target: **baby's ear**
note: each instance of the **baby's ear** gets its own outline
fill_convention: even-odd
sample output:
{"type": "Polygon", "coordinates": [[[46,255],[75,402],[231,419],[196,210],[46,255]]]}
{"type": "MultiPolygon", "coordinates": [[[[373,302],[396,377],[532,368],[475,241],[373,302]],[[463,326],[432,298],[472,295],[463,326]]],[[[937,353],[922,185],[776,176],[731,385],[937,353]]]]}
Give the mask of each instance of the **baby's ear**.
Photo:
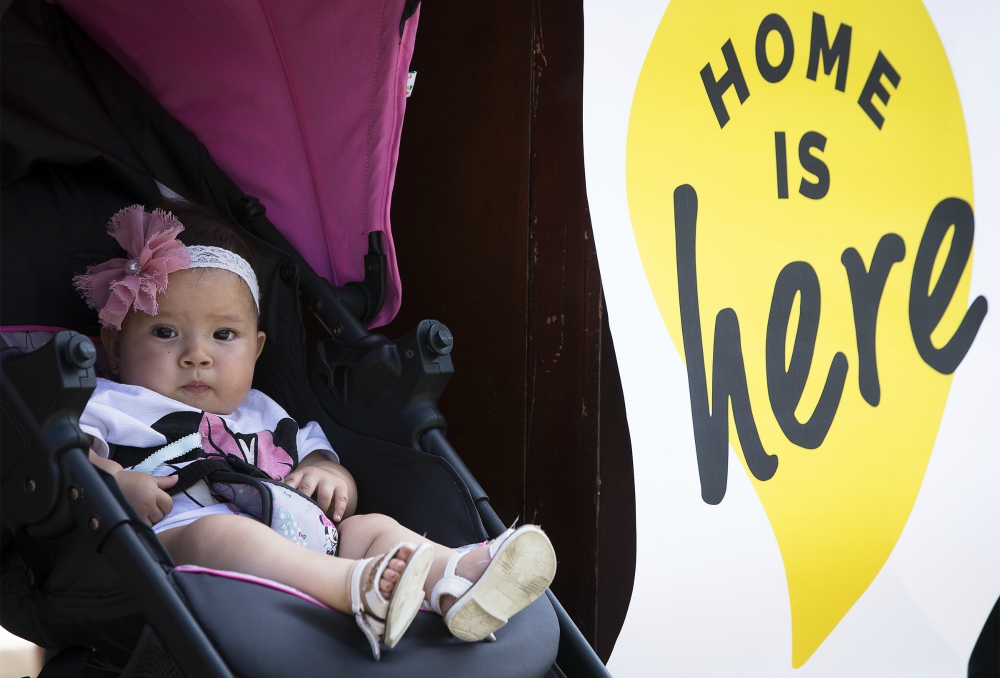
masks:
{"type": "Polygon", "coordinates": [[[263,331],[257,331],[257,351],[256,358],[259,358],[265,344],[266,336],[263,331]]]}
{"type": "Polygon", "coordinates": [[[100,337],[108,359],[112,366],[112,371],[116,376],[119,370],[118,366],[120,363],[120,331],[114,328],[102,325],[100,337]]]}

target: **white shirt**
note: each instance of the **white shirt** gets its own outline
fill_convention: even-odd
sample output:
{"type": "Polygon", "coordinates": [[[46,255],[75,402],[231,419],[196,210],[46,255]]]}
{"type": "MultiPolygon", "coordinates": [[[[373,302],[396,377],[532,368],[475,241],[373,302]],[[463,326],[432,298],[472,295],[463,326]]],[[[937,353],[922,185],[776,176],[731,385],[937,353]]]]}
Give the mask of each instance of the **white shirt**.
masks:
{"type": "MultiPolygon", "coordinates": [[[[170,423],[181,419],[192,433],[200,431],[204,450],[223,455],[232,453],[261,468],[275,479],[280,479],[311,452],[319,450],[331,461],[340,462],[317,422],[311,422],[300,428],[276,402],[257,390],[251,390],[243,404],[229,415],[215,415],[201,411],[140,386],[126,385],[99,378],[96,388],[80,418],[81,430],[94,438],[92,448],[100,457],[109,457],[109,444],[143,448],[162,448],[172,441],[161,431],[178,427],[170,423]],[[192,413],[185,418],[177,413],[192,413]]],[[[186,491],[175,495],[173,508],[153,529],[157,532],[188,524],[205,515],[237,512],[231,505],[218,503],[211,495],[205,482],[201,481],[186,491]]],[[[191,462],[167,462],[158,465],[152,472],[153,477],[169,475],[191,462]]]]}

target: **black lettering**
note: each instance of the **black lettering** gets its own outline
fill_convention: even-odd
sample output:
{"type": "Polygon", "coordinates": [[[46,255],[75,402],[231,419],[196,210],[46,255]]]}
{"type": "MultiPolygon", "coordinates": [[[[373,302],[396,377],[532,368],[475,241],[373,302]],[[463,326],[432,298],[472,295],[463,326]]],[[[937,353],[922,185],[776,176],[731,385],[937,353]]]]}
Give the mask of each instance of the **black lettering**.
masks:
{"type": "Polygon", "coordinates": [[[799,161],[803,168],[817,177],[817,183],[808,182],[804,177],[800,182],[799,192],[805,197],[815,200],[821,199],[827,195],[830,185],[830,176],[828,167],[821,159],[809,153],[810,149],[815,148],[822,152],[825,148],[826,138],[817,132],[809,131],[801,138],[799,146],[799,161]]]}
{"type": "Polygon", "coordinates": [[[884,123],[884,117],[873,104],[873,96],[877,96],[886,106],[891,95],[881,83],[880,76],[885,75],[894,88],[897,89],[901,78],[889,62],[880,51],[877,56],[860,96],[858,102],[861,107],[880,130],[884,123]]]}
{"type": "Polygon", "coordinates": [[[905,244],[900,236],[891,233],[883,236],[878,243],[870,267],[867,271],[860,254],[852,247],[843,252],[841,260],[846,270],[851,292],[858,352],[858,371],[859,389],[864,399],[873,407],[880,403],[880,386],[878,374],[876,352],[876,330],[878,310],[890,270],[894,264],[903,261],[905,254],[905,244]]]}
{"type": "Polygon", "coordinates": [[[794,55],[794,43],[791,31],[786,21],[779,14],[770,14],[763,19],[759,27],[756,39],[756,58],[758,69],[764,79],[770,83],[776,83],[782,80],[787,74],[792,66],[794,55]],[[778,66],[772,66],[767,58],[766,43],[768,35],[775,30],[781,38],[783,46],[783,56],[778,66]]]}
{"type": "Polygon", "coordinates": [[[809,59],[807,69],[807,78],[816,81],[818,69],[821,54],[823,61],[824,74],[830,75],[835,64],[839,64],[834,88],[842,92],[845,91],[849,62],[852,33],[852,26],[841,23],[831,46],[829,42],[824,15],[813,12],[809,59]]]}
{"type": "Polygon", "coordinates": [[[778,465],[778,456],[767,454],[761,443],[753,415],[748,391],[738,318],[731,307],[717,313],[713,357],[712,402],[709,410],[705,361],[701,331],[696,259],[697,194],[691,185],[680,185],[674,192],[675,224],[679,300],[696,448],[703,499],[708,505],[722,502],[727,486],[729,436],[729,404],[731,400],[737,432],[748,468],[758,480],[766,481],[774,475],[778,465]]]}
{"type": "Polygon", "coordinates": [[[792,262],[783,268],[776,281],[766,330],[766,370],[769,398],[776,420],[790,442],[808,449],[815,449],[820,446],[828,433],[842,397],[848,366],[846,356],[839,352],[835,354],[822,392],[814,412],[805,423],[800,423],[795,416],[811,368],[820,317],[820,285],[814,269],[807,262],[792,262]],[[785,351],[788,325],[794,300],[800,294],[799,317],[791,355],[786,372],[785,351]]]}
{"type": "Polygon", "coordinates": [[[749,91],[731,40],[727,40],[721,49],[726,62],[727,70],[719,80],[715,80],[711,64],[707,64],[700,72],[706,92],[721,128],[723,128],[730,118],[722,98],[723,94],[731,87],[735,88],[741,105],[749,96],[749,91]]]}
{"type": "Polygon", "coordinates": [[[970,257],[974,236],[974,216],[971,206],[965,201],[958,198],[947,198],[938,203],[930,216],[919,246],[912,274],[909,301],[909,316],[912,336],[919,354],[930,367],[944,374],[953,373],[967,353],[987,312],[987,300],[981,295],[974,300],[952,338],[940,350],[932,344],[930,336],[939,323],[951,301],[970,257]],[[940,275],[933,290],[929,290],[931,273],[939,250],[948,231],[954,225],[954,232],[951,245],[940,275]]]}
{"type": "Polygon", "coordinates": [[[778,197],[780,199],[788,199],[787,159],[786,141],[784,132],[775,132],[775,145],[778,197]]]}

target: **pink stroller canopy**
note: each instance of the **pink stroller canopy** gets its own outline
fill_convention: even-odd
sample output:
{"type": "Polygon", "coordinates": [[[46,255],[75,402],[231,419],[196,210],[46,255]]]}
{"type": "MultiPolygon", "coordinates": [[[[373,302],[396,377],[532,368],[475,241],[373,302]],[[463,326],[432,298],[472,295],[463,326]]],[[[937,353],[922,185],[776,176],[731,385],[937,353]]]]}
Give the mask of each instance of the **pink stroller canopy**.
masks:
{"type": "Polygon", "coordinates": [[[311,0],[158,0],[154,2],[119,2],[112,0],[55,0],[69,15],[208,147],[219,166],[245,191],[266,205],[268,217],[314,269],[335,285],[364,280],[363,260],[370,231],[381,231],[388,261],[386,303],[370,325],[379,326],[391,321],[399,308],[401,289],[390,229],[390,203],[405,104],[405,90],[419,11],[412,0],[346,3],[311,0]],[[416,11],[404,24],[406,13],[416,11]]]}

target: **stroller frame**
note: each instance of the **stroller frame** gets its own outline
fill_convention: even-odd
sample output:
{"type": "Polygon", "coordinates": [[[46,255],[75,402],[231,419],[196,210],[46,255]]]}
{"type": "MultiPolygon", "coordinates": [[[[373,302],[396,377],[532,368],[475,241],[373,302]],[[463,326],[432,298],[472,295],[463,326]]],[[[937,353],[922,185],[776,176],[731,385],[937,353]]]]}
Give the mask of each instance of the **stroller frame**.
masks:
{"type": "MultiPolygon", "coordinates": [[[[93,387],[92,346],[73,333],[61,333],[44,347],[24,357],[7,350],[3,357],[4,428],[24,438],[24,445],[3,444],[4,521],[15,528],[35,525],[33,532],[41,537],[74,526],[90,536],[94,549],[106,555],[140,602],[147,617],[185,673],[192,675],[231,675],[167,579],[170,560],[157,541],[144,538],[137,519],[112,482],[86,460],[86,444],[74,422],[93,387]],[[46,498],[34,512],[18,509],[25,494],[46,498]],[[40,372],[51,378],[38,379],[40,372]]],[[[437,409],[437,399],[451,374],[450,333],[439,323],[424,320],[407,338],[394,342],[367,332],[362,323],[377,313],[384,298],[384,260],[376,232],[371,235],[364,283],[335,288],[312,270],[264,215],[263,207],[229,181],[195,140],[194,151],[211,185],[208,198],[223,198],[226,210],[254,236],[281,251],[288,259],[279,271],[282,279],[298,288],[302,299],[333,337],[315,347],[310,357],[310,380],[324,381],[332,394],[338,373],[349,378],[341,384],[341,410],[351,429],[363,433],[377,427],[384,435],[386,412],[373,412],[369,420],[355,404],[361,401],[395,403],[393,441],[443,459],[458,477],[477,510],[477,521],[491,537],[505,530],[486,494],[444,436],[445,421],[437,409]],[[410,350],[422,356],[421,361],[398,360],[410,350]],[[377,400],[383,393],[392,393],[393,398],[377,400]]],[[[551,592],[547,595],[558,617],[561,633],[556,676],[564,670],[570,675],[608,675],[603,665],[551,592]]]]}
{"type": "Polygon", "coordinates": [[[54,536],[75,528],[87,534],[94,550],[103,553],[130,590],[186,675],[210,675],[229,678],[231,673],[169,581],[165,567],[171,561],[160,544],[144,543],[135,526],[139,519],[128,507],[111,476],[97,469],[87,458],[88,441],[79,429],[78,420],[97,382],[93,367],[97,352],[87,337],[65,330],[37,351],[23,355],[16,349],[2,353],[2,395],[5,435],[3,447],[3,502],[5,537],[23,529],[38,537],[54,536]],[[17,446],[13,436],[20,436],[24,445],[17,446]]]}

